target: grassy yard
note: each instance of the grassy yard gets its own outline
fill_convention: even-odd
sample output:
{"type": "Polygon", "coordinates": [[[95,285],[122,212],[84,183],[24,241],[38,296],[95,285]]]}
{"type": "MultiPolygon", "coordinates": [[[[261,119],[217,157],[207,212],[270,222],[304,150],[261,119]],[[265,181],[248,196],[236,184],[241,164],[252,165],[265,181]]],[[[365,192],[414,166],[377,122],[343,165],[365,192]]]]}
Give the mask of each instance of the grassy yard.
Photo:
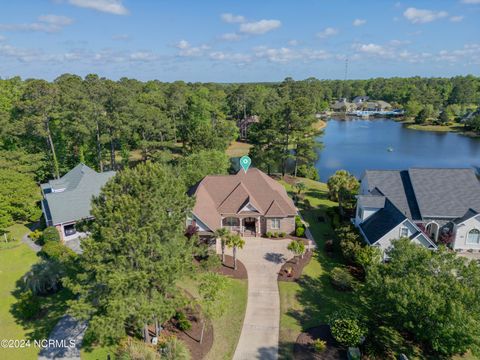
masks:
{"type": "MultiPolygon", "coordinates": [[[[15,225],[9,228],[11,234],[16,240],[15,246],[7,249],[0,249],[0,339],[10,339],[27,340],[42,339],[46,338],[58,320],[64,313],[65,298],[69,296],[64,290],[52,296],[42,298],[42,307],[44,315],[39,319],[31,321],[22,321],[15,311],[15,304],[17,300],[15,296],[15,292],[18,283],[33,264],[37,262],[39,258],[31,249],[24,244],[20,242],[21,237],[28,232],[28,228],[23,225],[15,225]]],[[[32,347],[20,349],[0,349],[0,357],[2,360],[33,359],[37,359],[39,348],[32,347]]]]}
{"type": "MultiPolygon", "coordinates": [[[[358,312],[358,304],[356,298],[350,293],[337,291],[331,285],[329,279],[329,273],[334,267],[342,264],[340,257],[328,257],[323,250],[325,240],[333,238],[333,230],[328,222],[318,222],[318,216],[325,216],[325,211],[330,207],[337,206],[334,202],[328,200],[326,184],[321,183],[307,179],[300,179],[307,187],[305,194],[313,208],[309,210],[301,210],[302,215],[309,225],[318,247],[311,261],[306,267],[300,282],[279,282],[281,308],[280,331],[280,359],[292,359],[293,346],[299,334],[304,330],[325,323],[328,315],[340,309],[351,309],[358,312]]],[[[281,180],[289,193],[293,192],[292,186],[281,180]]]]}
{"type": "MultiPolygon", "coordinates": [[[[228,278],[228,283],[226,293],[226,300],[228,305],[224,314],[220,318],[213,320],[214,336],[214,340],[212,348],[205,358],[207,360],[228,360],[232,359],[237,344],[240,336],[247,302],[247,291],[248,285],[246,280],[241,280],[228,278]]],[[[193,296],[198,298],[198,288],[195,280],[186,280],[180,285],[193,296]]]]}
{"type": "Polygon", "coordinates": [[[237,141],[233,141],[230,145],[226,151],[226,153],[230,158],[235,157],[240,157],[248,154],[250,149],[253,146],[247,143],[237,141]]]}

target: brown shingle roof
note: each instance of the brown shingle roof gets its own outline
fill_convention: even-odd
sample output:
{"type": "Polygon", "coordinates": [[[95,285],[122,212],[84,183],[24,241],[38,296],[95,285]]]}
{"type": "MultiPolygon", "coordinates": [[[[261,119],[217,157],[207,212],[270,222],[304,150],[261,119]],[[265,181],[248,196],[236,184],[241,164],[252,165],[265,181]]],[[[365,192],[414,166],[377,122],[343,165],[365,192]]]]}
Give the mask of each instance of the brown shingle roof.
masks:
{"type": "Polygon", "coordinates": [[[296,209],[292,201],[288,196],[283,186],[261,171],[255,168],[251,168],[245,173],[242,169],[235,175],[206,176],[192,191],[196,199],[193,213],[213,231],[221,226],[221,218],[225,215],[229,215],[238,214],[242,208],[249,204],[258,210],[258,214],[266,216],[275,216],[282,217],[296,215],[296,209]]]}

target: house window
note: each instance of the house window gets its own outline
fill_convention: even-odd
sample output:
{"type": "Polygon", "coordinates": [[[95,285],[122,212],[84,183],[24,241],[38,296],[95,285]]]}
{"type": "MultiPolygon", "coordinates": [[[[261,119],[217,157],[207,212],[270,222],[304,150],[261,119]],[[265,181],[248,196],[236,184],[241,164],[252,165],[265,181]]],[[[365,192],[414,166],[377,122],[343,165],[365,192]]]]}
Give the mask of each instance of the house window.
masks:
{"type": "Polygon", "coordinates": [[[400,233],[400,237],[408,237],[408,228],[406,227],[402,227],[400,233]]]}
{"type": "Polygon", "coordinates": [[[467,238],[467,243],[470,244],[480,244],[480,230],[476,229],[473,229],[468,233],[467,238]]]}
{"type": "Polygon", "coordinates": [[[65,236],[70,236],[75,234],[76,232],[75,225],[73,224],[69,225],[64,226],[64,230],[65,236]]]}
{"type": "Polygon", "coordinates": [[[364,212],[363,208],[360,208],[359,211],[359,217],[362,221],[364,217],[364,212]]]}
{"type": "Polygon", "coordinates": [[[278,218],[272,218],[271,221],[271,228],[274,229],[280,229],[280,219],[278,218]]]}
{"type": "Polygon", "coordinates": [[[224,227],[225,226],[239,226],[239,219],[234,217],[228,217],[223,220],[224,227]]]}

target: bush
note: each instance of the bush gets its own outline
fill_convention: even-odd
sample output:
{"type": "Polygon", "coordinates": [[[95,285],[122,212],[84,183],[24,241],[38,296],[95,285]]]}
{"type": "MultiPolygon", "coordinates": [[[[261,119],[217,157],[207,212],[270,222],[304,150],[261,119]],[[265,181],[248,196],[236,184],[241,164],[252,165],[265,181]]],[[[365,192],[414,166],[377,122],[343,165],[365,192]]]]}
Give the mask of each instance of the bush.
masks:
{"type": "Polygon", "coordinates": [[[356,229],[350,223],[341,227],[338,227],[335,231],[336,236],[340,242],[340,247],[343,255],[346,260],[350,262],[355,262],[357,252],[361,249],[364,245],[361,240],[360,235],[356,229]]]}
{"type": "Polygon", "coordinates": [[[313,345],[314,351],[317,353],[319,353],[325,350],[327,346],[327,345],[326,341],[320,339],[316,339],[315,341],[314,339],[313,345]]]}
{"type": "Polygon", "coordinates": [[[32,319],[40,313],[41,309],[41,304],[40,299],[29,290],[28,290],[21,293],[18,298],[17,309],[19,311],[20,315],[23,319],[28,320],[32,319]]]}
{"type": "Polygon", "coordinates": [[[265,235],[267,238],[271,238],[272,237],[272,233],[270,232],[266,232],[265,235]]]}
{"type": "Polygon", "coordinates": [[[365,345],[366,351],[368,355],[373,358],[395,358],[395,354],[401,353],[406,350],[403,345],[404,340],[401,334],[394,328],[387,326],[380,325],[380,326],[371,327],[368,338],[368,342],[365,345]]]}
{"type": "Polygon", "coordinates": [[[200,265],[204,271],[211,271],[219,269],[222,265],[221,259],[214,253],[210,252],[206,258],[205,260],[201,261],[200,265]]]}
{"type": "Polygon", "coordinates": [[[190,330],[192,326],[191,322],[189,321],[184,312],[180,311],[177,311],[175,315],[175,319],[177,320],[177,326],[179,330],[185,331],[190,330]]]}
{"type": "Polygon", "coordinates": [[[305,229],[302,225],[302,227],[297,227],[295,233],[296,236],[299,237],[303,237],[305,233],[305,229]]]}
{"type": "Polygon", "coordinates": [[[278,238],[278,232],[274,232],[273,235],[274,238],[278,238]]]}
{"type": "Polygon", "coordinates": [[[336,267],[330,271],[330,280],[332,285],[338,290],[343,291],[347,291],[352,290],[354,282],[354,278],[353,277],[348,270],[338,267],[336,267]]]}
{"type": "Polygon", "coordinates": [[[279,237],[283,238],[286,237],[286,233],[284,232],[280,232],[279,235],[279,237]]]}
{"type": "Polygon", "coordinates": [[[23,279],[27,288],[35,295],[43,295],[57,291],[61,288],[60,280],[65,274],[63,267],[58,262],[50,260],[43,260],[38,263],[34,264],[29,272],[25,275],[23,279]]]}
{"type": "Polygon", "coordinates": [[[66,246],[58,242],[48,241],[42,248],[42,252],[46,258],[58,261],[63,262],[73,259],[76,255],[74,251],[66,246]]]}
{"type": "Polygon", "coordinates": [[[355,262],[361,266],[365,271],[371,266],[377,264],[381,262],[382,258],[381,252],[379,248],[372,246],[365,246],[358,249],[354,250],[354,254],[355,262]]]}
{"type": "Polygon", "coordinates": [[[42,231],[38,230],[35,230],[29,234],[29,237],[32,241],[40,243],[42,242],[42,238],[43,234],[42,231]]]}
{"type": "Polygon", "coordinates": [[[295,216],[295,226],[298,227],[303,225],[303,223],[300,216],[296,215],[298,216],[295,216]]]}
{"type": "Polygon", "coordinates": [[[297,169],[297,176],[302,177],[303,177],[317,181],[319,180],[319,177],[318,172],[314,166],[300,165],[297,169]]]}
{"type": "Polygon", "coordinates": [[[357,319],[353,318],[346,317],[343,315],[331,321],[330,326],[331,332],[333,337],[342,345],[349,347],[355,347],[359,345],[362,341],[365,331],[361,327],[357,319]]]}
{"type": "Polygon", "coordinates": [[[129,338],[120,344],[116,354],[116,358],[123,360],[159,360],[163,358],[156,350],[155,347],[142,341],[135,339],[129,338]]]}
{"type": "Polygon", "coordinates": [[[312,208],[311,204],[309,200],[310,199],[304,199],[303,201],[305,209],[307,209],[308,210],[312,208]]]}
{"type": "Polygon", "coordinates": [[[43,243],[52,242],[60,242],[60,235],[58,231],[55,227],[51,226],[49,227],[47,227],[43,232],[42,239],[43,243]]]}
{"type": "Polygon", "coordinates": [[[161,351],[162,357],[161,355],[162,360],[190,360],[191,356],[189,351],[185,344],[174,336],[167,338],[167,340],[161,344],[161,351]]]}

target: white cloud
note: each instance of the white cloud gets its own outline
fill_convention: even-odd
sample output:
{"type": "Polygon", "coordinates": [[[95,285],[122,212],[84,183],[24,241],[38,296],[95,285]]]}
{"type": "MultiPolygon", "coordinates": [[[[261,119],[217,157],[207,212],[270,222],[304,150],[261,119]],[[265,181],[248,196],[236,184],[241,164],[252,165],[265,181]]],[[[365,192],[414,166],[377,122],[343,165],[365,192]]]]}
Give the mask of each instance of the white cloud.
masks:
{"type": "Polygon", "coordinates": [[[367,20],[363,19],[355,19],[352,23],[353,26],[361,26],[365,24],[366,24],[367,20]]]}
{"type": "Polygon", "coordinates": [[[444,18],[448,16],[448,12],[444,11],[437,11],[425,9],[420,9],[409,7],[403,12],[404,17],[412,23],[426,23],[434,21],[438,19],[444,18]]]}
{"type": "Polygon", "coordinates": [[[220,51],[215,51],[217,52],[211,52],[209,55],[210,59],[217,61],[230,61],[239,64],[243,64],[248,63],[252,61],[252,57],[250,55],[242,53],[228,53],[220,51]]]}
{"type": "Polygon", "coordinates": [[[292,46],[296,46],[299,45],[299,41],[294,39],[288,41],[288,45],[292,46]]]}
{"type": "Polygon", "coordinates": [[[128,11],[126,7],[122,4],[122,0],[67,0],[72,5],[84,8],[87,8],[99,11],[116,15],[127,15],[128,11]]]}
{"type": "Polygon", "coordinates": [[[480,0],[462,0],[461,2],[465,4],[480,4],[480,0]]]}
{"type": "Polygon", "coordinates": [[[225,13],[221,15],[222,22],[223,21],[227,23],[242,23],[246,22],[246,20],[244,16],[231,14],[232,13],[225,13]]]}
{"type": "Polygon", "coordinates": [[[129,58],[134,61],[142,61],[144,62],[157,60],[158,58],[156,55],[150,52],[144,52],[138,51],[140,52],[134,52],[129,55],[129,58]]]}
{"type": "Polygon", "coordinates": [[[330,37],[338,34],[339,32],[339,30],[335,28],[329,27],[326,28],[320,32],[317,33],[316,36],[323,39],[324,38],[330,37]]]}
{"type": "Polygon", "coordinates": [[[225,33],[220,36],[220,39],[226,41],[237,41],[243,38],[242,37],[240,34],[234,33],[225,33]]]}
{"type": "Polygon", "coordinates": [[[412,42],[409,40],[400,40],[394,39],[390,41],[389,44],[395,47],[409,44],[412,42]]]}
{"type": "Polygon", "coordinates": [[[265,59],[271,62],[280,63],[286,63],[292,61],[311,61],[326,60],[332,56],[324,50],[302,49],[294,49],[286,47],[276,48],[269,48],[265,46],[261,46],[254,48],[254,52],[256,57],[261,59],[265,59]]]}
{"type": "Polygon", "coordinates": [[[360,44],[354,44],[353,47],[356,50],[361,53],[385,57],[391,57],[393,52],[389,49],[381,45],[372,43],[366,44],[362,44],[358,43],[360,44]]]}
{"type": "Polygon", "coordinates": [[[179,56],[186,57],[195,57],[203,55],[206,50],[210,49],[210,47],[204,44],[199,46],[192,46],[189,42],[185,40],[181,40],[176,44],[176,48],[180,50],[178,54],[179,56]]]}
{"type": "Polygon", "coordinates": [[[0,29],[7,31],[34,31],[51,33],[60,31],[64,27],[73,23],[73,19],[64,16],[49,14],[47,15],[42,15],[38,17],[36,22],[29,23],[15,24],[0,24],[0,29]]]}
{"type": "Polygon", "coordinates": [[[254,22],[242,23],[240,26],[240,32],[248,34],[258,35],[263,34],[278,28],[281,26],[281,22],[278,20],[270,20],[264,19],[259,21],[254,22]]]}
{"type": "Polygon", "coordinates": [[[449,18],[451,19],[448,19],[452,22],[461,22],[464,18],[464,16],[463,16],[457,15],[459,16],[453,16],[449,18]]]}

